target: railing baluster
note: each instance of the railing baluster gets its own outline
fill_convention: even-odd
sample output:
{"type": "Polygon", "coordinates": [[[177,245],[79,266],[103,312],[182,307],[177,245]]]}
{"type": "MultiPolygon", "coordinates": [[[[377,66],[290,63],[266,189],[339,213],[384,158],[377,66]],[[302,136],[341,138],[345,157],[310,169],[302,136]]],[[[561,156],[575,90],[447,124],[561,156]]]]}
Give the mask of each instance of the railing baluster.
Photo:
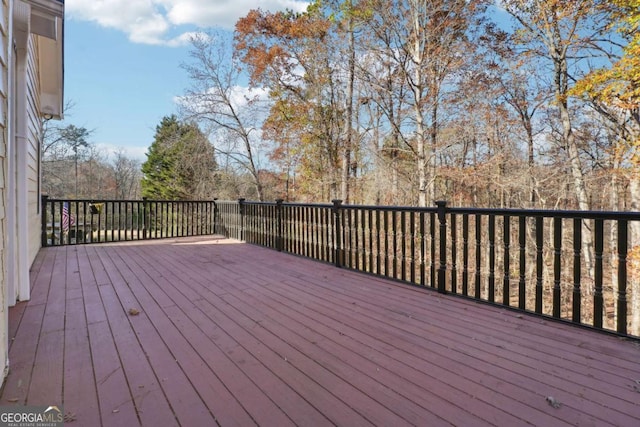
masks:
{"type": "Polygon", "coordinates": [[[107,217],[104,222],[106,227],[109,227],[109,234],[106,238],[107,242],[113,242],[115,239],[114,231],[115,233],[115,224],[112,222],[116,215],[115,212],[115,203],[111,203],[107,202],[107,205],[105,210],[107,214],[107,217]]]}
{"type": "Polygon", "coordinates": [[[436,266],[435,262],[436,254],[436,236],[435,238],[436,230],[436,220],[435,213],[431,212],[429,216],[430,222],[430,287],[435,288],[437,287],[436,278],[436,266]]]}
{"type": "Polygon", "coordinates": [[[627,265],[628,243],[628,225],[626,220],[618,220],[618,275],[617,279],[618,283],[617,308],[617,332],[623,334],[627,334],[627,265]]]}
{"type": "Polygon", "coordinates": [[[410,260],[411,258],[410,267],[410,282],[414,284],[416,283],[416,265],[415,261],[416,255],[416,249],[415,245],[416,241],[415,228],[415,212],[411,210],[410,215],[410,236],[411,234],[410,243],[410,260]]]}
{"type": "Polygon", "coordinates": [[[604,309],[603,300],[603,242],[604,238],[603,233],[603,219],[595,219],[595,272],[594,276],[595,280],[594,299],[593,303],[594,305],[594,313],[593,326],[597,328],[603,328],[603,313],[604,309]]]}
{"type": "Polygon", "coordinates": [[[562,219],[559,217],[554,217],[554,276],[553,299],[553,316],[560,319],[561,313],[561,265],[562,243],[562,219]]]}
{"type": "Polygon", "coordinates": [[[86,234],[87,218],[87,202],[83,200],[81,204],[82,208],[82,214],[81,216],[79,212],[78,214],[78,221],[82,221],[82,243],[85,244],[87,243],[87,237],[86,239],[87,233],[86,234]]]}
{"type": "Polygon", "coordinates": [[[78,206],[78,202],[69,203],[69,212],[70,218],[72,217],[76,218],[72,227],[70,223],[70,228],[69,233],[71,237],[72,230],[74,235],[73,244],[78,244],[78,230],[79,217],[78,215],[79,211],[78,206]]]}
{"type": "Polygon", "coordinates": [[[489,234],[489,264],[488,287],[488,298],[489,302],[495,302],[495,215],[491,214],[489,216],[488,232],[489,234]]]}
{"type": "Polygon", "coordinates": [[[329,210],[325,208],[322,208],[320,214],[322,220],[323,240],[322,244],[324,245],[324,260],[327,262],[331,262],[331,255],[329,251],[329,222],[328,220],[329,210]]]}
{"type": "MultiPolygon", "coordinates": [[[[188,214],[188,202],[180,202],[181,208],[181,236],[186,238],[188,230],[187,228],[188,224],[187,222],[188,214]]],[[[238,240],[245,241],[245,221],[244,223],[245,206],[242,206],[242,213],[240,217],[241,218],[240,233],[240,239],[238,240]]]]}
{"type": "MultiPolygon", "coordinates": [[[[181,230],[180,226],[181,222],[182,202],[178,201],[174,203],[176,203],[176,210],[175,225],[176,229],[175,233],[175,237],[180,237],[180,230],[181,230]]],[[[233,235],[233,239],[237,238],[237,237],[234,233],[233,235]]],[[[230,224],[233,229],[235,225],[236,224],[230,224]]]]}
{"type": "Polygon", "coordinates": [[[469,214],[463,214],[463,228],[462,232],[463,242],[463,256],[462,289],[462,293],[464,296],[468,296],[469,276],[469,214]]]}
{"type": "MultiPolygon", "coordinates": [[[[291,217],[291,241],[292,253],[299,254],[299,238],[298,234],[299,228],[299,220],[298,216],[299,212],[299,206],[292,206],[291,217]]],[[[333,221],[330,222],[333,224],[333,221]]]]}
{"type": "Polygon", "coordinates": [[[543,293],[543,222],[544,218],[541,215],[536,218],[536,277],[535,300],[535,312],[541,314],[543,310],[543,301],[542,297],[543,293]]]}
{"type": "Polygon", "coordinates": [[[376,274],[381,276],[381,241],[380,218],[380,210],[376,209],[375,214],[375,220],[376,242],[376,274]]]}
{"type": "MultiPolygon", "coordinates": [[[[172,202],[168,202],[164,204],[165,207],[164,212],[165,210],[163,225],[164,223],[164,232],[163,237],[172,237],[171,227],[172,229],[172,220],[171,222],[173,204],[172,202]]],[[[212,217],[211,224],[212,228],[211,233],[215,235],[215,222],[217,219],[214,213],[212,217]]]]}
{"type": "Polygon", "coordinates": [[[450,233],[451,237],[451,293],[458,293],[457,284],[457,223],[456,225],[457,220],[456,215],[452,213],[450,216],[451,229],[450,233]]]}
{"type": "Polygon", "coordinates": [[[476,248],[475,259],[475,289],[474,298],[481,299],[482,295],[481,290],[481,250],[482,222],[482,218],[481,214],[475,214],[475,244],[476,248]]]}
{"type": "Polygon", "coordinates": [[[526,216],[519,216],[519,229],[518,233],[519,245],[519,273],[518,296],[518,307],[522,310],[526,309],[526,216]]]}
{"type": "Polygon", "coordinates": [[[439,244],[440,248],[439,255],[438,280],[438,293],[446,293],[446,265],[447,261],[446,259],[447,255],[446,242],[446,202],[442,201],[435,201],[438,208],[439,234],[439,244]]]}
{"type": "MultiPolygon", "coordinates": [[[[159,202],[154,202],[154,213],[155,217],[153,223],[154,221],[154,228],[155,238],[157,239],[163,237],[158,233],[159,227],[160,225],[161,227],[161,219],[158,214],[158,212],[159,202]]],[[[162,207],[162,205],[159,206],[162,207]]]]}
{"type": "Polygon", "coordinates": [[[342,256],[341,235],[343,227],[343,216],[341,211],[341,207],[342,201],[338,199],[333,200],[334,224],[334,239],[335,249],[334,260],[336,267],[342,267],[343,263],[342,260],[342,256]]]}
{"type": "MultiPolygon", "coordinates": [[[[97,216],[97,228],[98,242],[101,242],[102,240],[102,228],[101,224],[102,218],[102,212],[99,212],[97,216]]],[[[106,210],[106,206],[103,205],[101,209],[106,210]]]]}
{"type": "Polygon", "coordinates": [[[511,230],[510,221],[510,216],[506,215],[503,218],[503,245],[504,249],[503,276],[503,305],[510,306],[510,245],[511,230]]]}
{"type": "Polygon", "coordinates": [[[312,256],[312,223],[310,217],[310,210],[308,206],[303,207],[305,238],[306,239],[305,246],[305,256],[311,258],[312,256]]]}
{"type": "Polygon", "coordinates": [[[193,202],[189,202],[189,212],[190,216],[189,220],[190,224],[188,222],[188,232],[190,236],[194,236],[195,234],[195,203],[193,202]]]}
{"type": "Polygon", "coordinates": [[[373,211],[370,209],[368,209],[368,219],[367,226],[368,230],[369,248],[369,262],[367,272],[373,273],[374,269],[373,268],[374,259],[373,250],[374,249],[373,244],[374,239],[373,238],[373,225],[372,227],[373,211]]]}
{"type": "MultiPolygon", "coordinates": [[[[122,240],[122,235],[121,230],[122,232],[121,213],[121,203],[122,202],[118,201],[117,202],[113,202],[114,208],[115,211],[117,206],[117,240],[120,241],[122,240]]],[[[115,213],[114,216],[115,218],[115,213]]]]}
{"type": "Polygon", "coordinates": [[[319,214],[319,208],[315,206],[312,210],[313,233],[314,243],[314,259],[318,259],[318,260],[322,259],[321,252],[320,254],[321,244],[320,240],[321,236],[321,230],[319,214]]]}
{"type": "Polygon", "coordinates": [[[389,230],[388,211],[383,211],[384,233],[384,268],[385,276],[390,277],[389,270],[389,230]]]}
{"type": "Polygon", "coordinates": [[[360,265],[360,256],[361,250],[360,250],[359,227],[359,216],[361,211],[358,209],[353,209],[354,223],[353,225],[354,229],[354,237],[355,263],[354,268],[359,271],[360,265]]]}
{"type": "Polygon", "coordinates": [[[311,238],[310,240],[311,232],[311,223],[309,218],[309,214],[310,212],[309,207],[305,207],[304,210],[304,225],[306,233],[305,232],[306,238],[306,246],[305,244],[306,250],[305,254],[307,257],[311,257],[311,238]]]}
{"type": "MultiPolygon", "coordinates": [[[[304,256],[305,247],[304,236],[305,231],[304,214],[304,209],[302,206],[298,206],[297,210],[298,214],[297,219],[297,224],[298,230],[297,228],[298,248],[298,254],[304,256]]],[[[344,262],[345,261],[341,260],[341,266],[344,266],[344,262]]],[[[340,243],[344,246],[344,240],[340,243]]],[[[344,214],[340,212],[342,218],[344,214]]],[[[342,226],[340,230],[342,233],[342,226]]]]}
{"type": "Polygon", "coordinates": [[[426,255],[426,247],[427,241],[425,238],[425,220],[426,220],[424,211],[420,211],[419,215],[420,241],[420,286],[426,286],[426,265],[425,261],[426,255]]]}
{"type": "Polygon", "coordinates": [[[400,215],[400,234],[401,254],[401,273],[400,271],[402,281],[406,281],[406,247],[407,238],[406,237],[406,212],[401,210],[400,215]]]}
{"type": "Polygon", "coordinates": [[[392,277],[397,279],[398,275],[398,258],[397,254],[398,246],[398,240],[397,219],[397,215],[395,211],[391,211],[390,213],[392,221],[392,232],[391,234],[393,239],[392,244],[392,256],[391,260],[392,264],[392,277]]]}
{"type": "Polygon", "coordinates": [[[203,230],[201,218],[202,218],[202,210],[203,206],[201,202],[196,202],[196,218],[195,222],[196,228],[196,233],[199,235],[204,235],[203,230]]]}

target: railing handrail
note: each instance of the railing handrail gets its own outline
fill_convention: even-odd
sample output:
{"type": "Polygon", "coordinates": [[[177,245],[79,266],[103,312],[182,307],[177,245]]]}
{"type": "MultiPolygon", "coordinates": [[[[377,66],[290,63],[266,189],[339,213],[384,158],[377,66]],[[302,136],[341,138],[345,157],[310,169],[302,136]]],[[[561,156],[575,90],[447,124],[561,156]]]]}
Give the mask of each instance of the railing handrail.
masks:
{"type": "MultiPolygon", "coordinates": [[[[585,211],[581,210],[545,209],[515,208],[488,208],[456,207],[446,206],[445,210],[449,213],[462,214],[485,214],[506,215],[516,217],[521,216],[553,218],[551,217],[570,218],[595,219],[617,219],[636,220],[640,221],[640,211],[616,211],[594,210],[585,211]]],[[[341,204],[341,209],[366,210],[395,211],[401,212],[403,211],[426,212],[433,213],[438,211],[437,207],[400,206],[386,205],[367,205],[341,204]]],[[[333,204],[319,203],[283,202],[281,206],[308,207],[331,208],[333,204]]],[[[243,200],[242,203],[246,205],[254,205],[275,206],[277,202],[263,201],[255,201],[243,200]]],[[[218,203],[238,203],[238,200],[217,200],[218,203]]]]}
{"type": "Polygon", "coordinates": [[[53,198],[46,196],[42,197],[49,202],[54,202],[58,203],[63,202],[93,203],[98,202],[121,203],[128,202],[136,202],[141,203],[145,202],[150,203],[156,202],[157,203],[213,203],[219,201],[216,199],[208,199],[186,200],[158,199],[140,198],[142,199],[112,199],[90,198],[53,198]]]}

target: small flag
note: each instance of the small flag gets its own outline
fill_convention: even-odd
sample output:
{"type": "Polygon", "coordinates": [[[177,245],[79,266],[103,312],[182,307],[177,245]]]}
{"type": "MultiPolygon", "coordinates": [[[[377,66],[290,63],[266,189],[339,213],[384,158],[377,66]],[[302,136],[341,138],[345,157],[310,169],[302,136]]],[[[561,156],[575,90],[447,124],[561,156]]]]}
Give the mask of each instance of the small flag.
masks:
{"type": "Polygon", "coordinates": [[[75,225],[75,219],[73,215],[70,215],[69,210],[69,205],[68,201],[63,203],[62,212],[62,229],[64,232],[68,232],[70,227],[71,226],[75,225]]]}

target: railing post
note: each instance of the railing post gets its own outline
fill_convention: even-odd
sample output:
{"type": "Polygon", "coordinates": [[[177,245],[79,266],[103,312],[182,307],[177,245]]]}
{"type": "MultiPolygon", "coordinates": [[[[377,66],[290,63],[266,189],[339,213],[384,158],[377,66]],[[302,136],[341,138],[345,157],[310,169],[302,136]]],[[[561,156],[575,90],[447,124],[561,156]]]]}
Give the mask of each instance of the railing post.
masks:
{"type": "Polygon", "coordinates": [[[333,204],[334,222],[335,243],[334,254],[334,262],[336,267],[342,267],[342,258],[343,252],[341,239],[342,225],[341,218],[342,218],[341,214],[342,200],[338,199],[332,200],[333,204]]]}
{"type": "Polygon", "coordinates": [[[283,249],[284,244],[283,229],[283,213],[282,209],[283,199],[276,199],[276,230],[277,234],[276,239],[276,249],[281,252],[284,248],[283,249]]]}
{"type": "Polygon", "coordinates": [[[212,227],[212,231],[214,235],[217,234],[218,216],[218,207],[216,202],[217,198],[213,198],[213,217],[212,221],[213,221],[212,227]]]}
{"type": "Polygon", "coordinates": [[[238,238],[240,241],[244,241],[244,225],[245,207],[244,203],[246,199],[244,198],[239,198],[238,201],[240,218],[239,225],[238,234],[238,238]]]}
{"type": "MultiPolygon", "coordinates": [[[[47,229],[47,211],[49,195],[42,195],[41,198],[41,246],[44,247],[48,246],[47,229]]],[[[52,226],[53,228],[53,223],[52,226]]]]}
{"type": "Polygon", "coordinates": [[[437,213],[439,222],[439,243],[440,247],[439,262],[437,284],[439,294],[440,293],[446,293],[446,254],[447,250],[446,245],[446,201],[435,201],[438,209],[437,213]]]}

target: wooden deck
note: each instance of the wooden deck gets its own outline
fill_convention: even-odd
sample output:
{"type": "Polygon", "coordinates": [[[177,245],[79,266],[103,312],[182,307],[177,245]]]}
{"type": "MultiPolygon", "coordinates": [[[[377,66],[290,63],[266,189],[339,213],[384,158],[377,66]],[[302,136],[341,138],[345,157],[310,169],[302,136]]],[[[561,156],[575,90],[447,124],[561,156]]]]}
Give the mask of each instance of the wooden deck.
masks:
{"type": "Polygon", "coordinates": [[[640,426],[640,346],[634,342],[344,270],[332,266],[221,238],[187,238],[174,240],[49,248],[41,250],[32,270],[33,298],[10,309],[10,372],[2,391],[0,404],[63,404],[69,426],[211,426],[361,425],[552,426],[640,426]]]}

